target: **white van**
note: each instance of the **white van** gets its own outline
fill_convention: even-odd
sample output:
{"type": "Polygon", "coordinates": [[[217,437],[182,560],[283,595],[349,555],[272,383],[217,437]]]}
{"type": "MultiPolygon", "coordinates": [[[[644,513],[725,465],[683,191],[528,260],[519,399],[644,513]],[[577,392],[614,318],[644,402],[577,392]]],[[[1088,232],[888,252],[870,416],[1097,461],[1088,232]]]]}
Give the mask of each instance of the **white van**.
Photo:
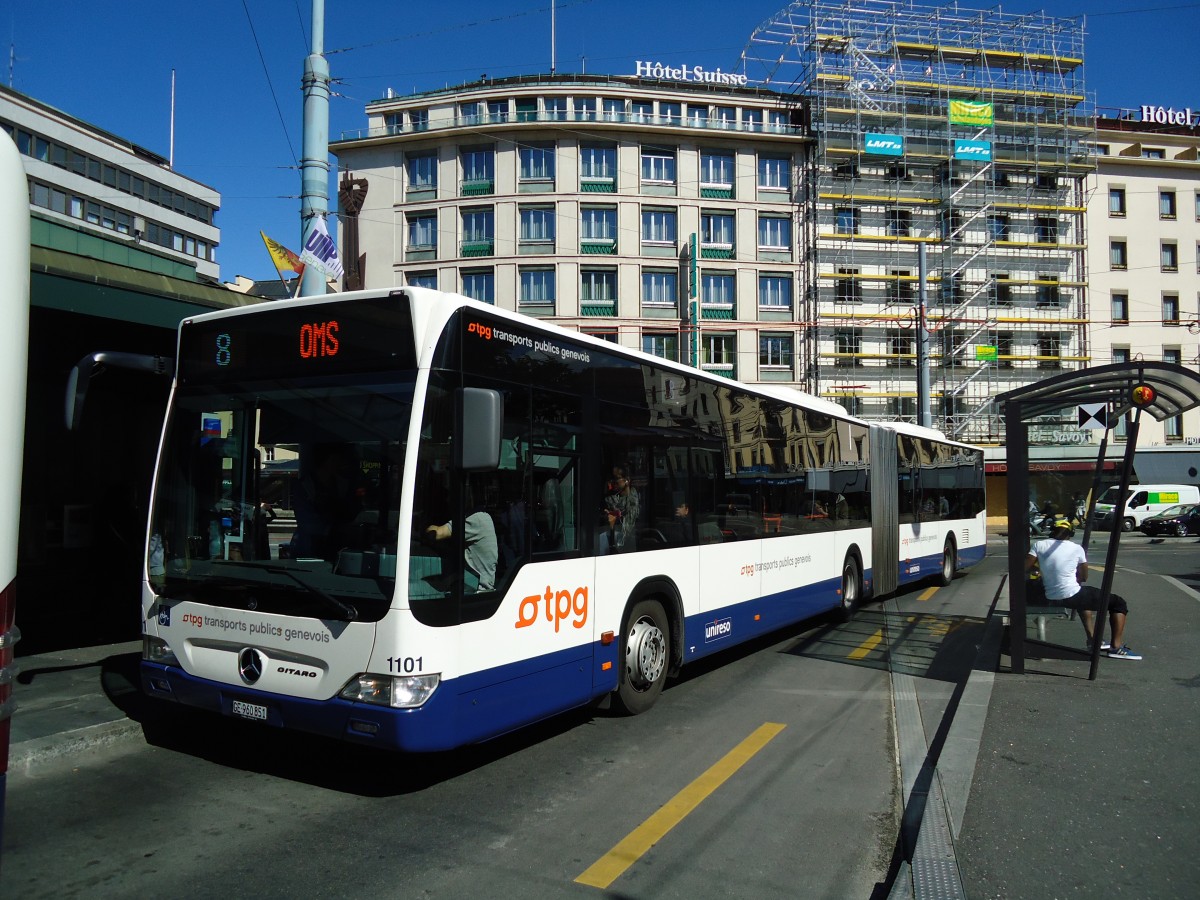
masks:
{"type": "MultiPolygon", "coordinates": [[[[1122,531],[1128,532],[1138,528],[1145,518],[1159,513],[1174,505],[1200,502],[1200,487],[1192,485],[1166,484],[1135,484],[1128,487],[1122,531]]],[[[1095,507],[1094,527],[1101,529],[1110,529],[1113,510],[1119,494],[1119,486],[1111,486],[1098,497],[1095,507]]]]}

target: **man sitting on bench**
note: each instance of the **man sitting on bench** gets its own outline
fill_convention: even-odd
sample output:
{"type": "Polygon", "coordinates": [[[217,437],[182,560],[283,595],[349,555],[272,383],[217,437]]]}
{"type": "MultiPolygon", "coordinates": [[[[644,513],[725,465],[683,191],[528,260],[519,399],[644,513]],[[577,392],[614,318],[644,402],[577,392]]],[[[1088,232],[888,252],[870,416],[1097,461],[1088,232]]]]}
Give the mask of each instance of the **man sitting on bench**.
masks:
{"type": "MultiPolygon", "coordinates": [[[[1047,600],[1078,611],[1091,649],[1094,632],[1095,613],[1100,607],[1101,591],[1087,583],[1088,569],[1085,549],[1070,540],[1073,530],[1069,522],[1064,519],[1054,521],[1051,537],[1034,542],[1031,546],[1026,562],[1026,570],[1039,566],[1047,600]]],[[[1107,655],[1116,659],[1139,660],[1143,657],[1122,642],[1128,609],[1128,603],[1119,595],[1110,594],[1108,607],[1112,639],[1107,655]]]]}

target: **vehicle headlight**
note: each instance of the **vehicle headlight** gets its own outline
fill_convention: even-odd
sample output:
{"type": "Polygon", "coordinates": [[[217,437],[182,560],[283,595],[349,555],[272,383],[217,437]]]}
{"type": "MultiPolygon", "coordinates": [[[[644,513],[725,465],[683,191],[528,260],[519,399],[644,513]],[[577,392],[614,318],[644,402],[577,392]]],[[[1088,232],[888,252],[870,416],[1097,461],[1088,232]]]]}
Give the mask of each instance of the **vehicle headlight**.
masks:
{"type": "Polygon", "coordinates": [[[338,695],[344,699],[371,704],[403,709],[418,708],[428,701],[440,683],[440,674],[392,676],[363,673],[350,680],[338,695]]]}
{"type": "Polygon", "coordinates": [[[144,660],[165,665],[180,666],[179,661],[167,642],[160,638],[148,635],[143,635],[143,649],[142,654],[144,660]]]}

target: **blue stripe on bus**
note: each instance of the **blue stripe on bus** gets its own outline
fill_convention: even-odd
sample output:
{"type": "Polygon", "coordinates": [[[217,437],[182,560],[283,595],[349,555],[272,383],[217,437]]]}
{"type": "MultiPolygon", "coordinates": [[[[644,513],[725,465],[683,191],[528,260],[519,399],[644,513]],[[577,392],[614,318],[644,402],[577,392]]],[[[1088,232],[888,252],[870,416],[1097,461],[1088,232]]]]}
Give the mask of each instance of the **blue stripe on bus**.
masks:
{"type": "MultiPolygon", "coordinates": [[[[423,708],[411,710],[393,709],[338,699],[323,701],[287,697],[191,676],[181,669],[142,661],[142,687],[148,695],[231,716],[234,700],[267,707],[267,724],[394,750],[417,752],[437,751],[489,739],[588,702],[616,689],[619,674],[618,643],[584,645],[444,681],[423,708]]],[[[834,578],[689,617],[684,624],[684,662],[691,662],[741,642],[823,613],[837,606],[840,579],[834,578]]],[[[903,578],[906,583],[940,571],[941,554],[909,562],[920,565],[920,574],[903,578]]],[[[983,560],[985,547],[959,551],[959,565],[964,568],[983,560]]],[[[863,575],[869,584],[870,570],[863,575]]]]}

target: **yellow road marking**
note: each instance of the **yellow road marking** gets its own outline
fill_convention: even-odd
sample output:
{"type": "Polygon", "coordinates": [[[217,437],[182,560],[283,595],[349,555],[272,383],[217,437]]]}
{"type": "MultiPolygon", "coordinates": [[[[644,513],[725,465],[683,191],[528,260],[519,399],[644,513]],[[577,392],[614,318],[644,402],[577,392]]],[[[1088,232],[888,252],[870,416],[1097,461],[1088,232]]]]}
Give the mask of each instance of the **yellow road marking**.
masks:
{"type": "Polygon", "coordinates": [[[929,588],[925,591],[917,598],[919,602],[927,601],[940,589],[935,586],[929,588]]]}
{"type": "Polygon", "coordinates": [[[738,770],[787,726],[776,723],[764,723],[710,768],[677,794],[602,857],[574,880],[578,883],[605,889],[738,770]]]}
{"type": "Polygon", "coordinates": [[[878,630],[849,654],[848,658],[854,660],[860,660],[864,658],[882,642],[883,638],[883,634],[882,630],[878,630]]]}

